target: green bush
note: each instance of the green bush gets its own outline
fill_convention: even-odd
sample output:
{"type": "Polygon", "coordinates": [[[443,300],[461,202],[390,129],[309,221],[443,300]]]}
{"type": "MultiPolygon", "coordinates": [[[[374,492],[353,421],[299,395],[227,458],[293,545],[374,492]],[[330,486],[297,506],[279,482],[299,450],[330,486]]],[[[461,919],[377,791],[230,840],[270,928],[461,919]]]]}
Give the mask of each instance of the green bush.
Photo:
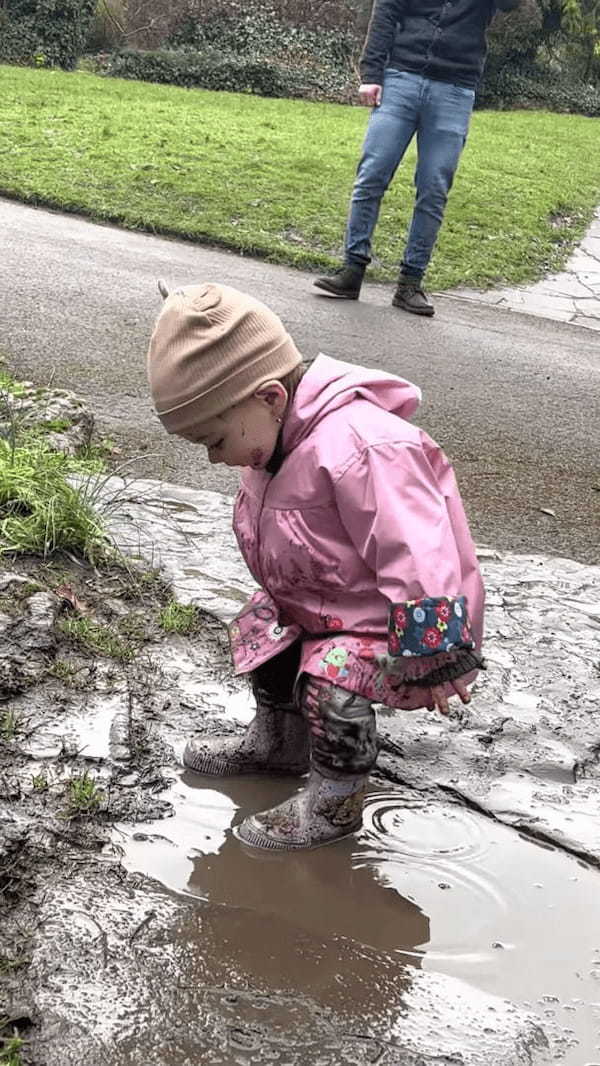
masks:
{"type": "Polygon", "coordinates": [[[111,76],[219,91],[246,92],[271,97],[326,99],[346,102],[354,92],[354,83],[347,74],[317,68],[292,68],[269,61],[228,54],[206,47],[203,51],[189,50],[165,50],[150,52],[124,50],[111,56],[106,72],[111,76]]]}
{"type": "Polygon", "coordinates": [[[502,69],[489,69],[477,94],[476,106],[481,108],[500,109],[545,109],[557,112],[575,113],[591,117],[600,117],[600,89],[584,83],[557,77],[555,73],[533,65],[519,70],[508,66],[502,69]]]}
{"type": "Polygon", "coordinates": [[[220,13],[205,21],[187,18],[168,42],[170,47],[187,47],[202,51],[208,46],[225,53],[260,60],[283,61],[289,66],[301,64],[306,67],[327,65],[346,70],[357,48],[355,39],[351,35],[340,30],[317,30],[282,22],[276,10],[268,3],[257,7],[248,2],[244,11],[234,15],[220,13]]]}
{"type": "Polygon", "coordinates": [[[522,0],[516,9],[506,13],[499,13],[492,22],[488,35],[489,47],[488,68],[496,69],[507,64],[519,64],[526,60],[530,61],[534,60],[538,50],[544,39],[543,20],[542,11],[537,0],[522,0]]]}
{"type": "Polygon", "coordinates": [[[108,74],[207,89],[247,92],[274,97],[301,97],[346,102],[354,97],[356,89],[354,63],[357,47],[350,22],[345,30],[320,29],[292,23],[278,0],[245,0],[243,6],[232,0],[217,0],[209,12],[183,17],[162,48],[156,51],[121,50],[110,62],[108,74]]]}
{"type": "Polygon", "coordinates": [[[19,64],[62,67],[66,69],[73,69],[84,49],[95,9],[95,0],[5,0],[0,12],[0,61],[19,64]]]}

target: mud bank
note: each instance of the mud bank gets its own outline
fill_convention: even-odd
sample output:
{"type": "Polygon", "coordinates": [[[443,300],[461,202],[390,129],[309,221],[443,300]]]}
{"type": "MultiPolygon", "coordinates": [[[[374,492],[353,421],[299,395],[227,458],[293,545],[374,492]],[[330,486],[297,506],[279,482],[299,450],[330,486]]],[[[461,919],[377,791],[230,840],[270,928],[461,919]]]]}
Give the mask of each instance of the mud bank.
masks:
{"type": "Polygon", "coordinates": [[[252,586],[231,540],[229,499],[151,482],[117,483],[106,485],[107,498],[121,497],[111,525],[120,547],[144,563],[132,589],[122,570],[102,573],[62,560],[61,572],[19,561],[0,575],[0,709],[5,724],[0,740],[0,883],[3,893],[1,1010],[26,1040],[21,1061],[39,1066],[99,1064],[192,1066],[264,1063],[332,1066],[343,1063],[456,1064],[467,1066],[560,1062],[574,1066],[599,1063],[600,948],[598,811],[600,570],[558,560],[482,554],[491,607],[486,652],[490,663],[468,714],[445,722],[424,714],[378,716],[382,747],[359,837],[307,854],[263,855],[242,847],[231,833],[236,821],[294,791],[297,781],[199,779],[181,770],[178,759],[186,736],[200,729],[238,729],[252,714],[247,688],[230,677],[223,621],[232,616],[252,586]],[[179,600],[201,606],[190,635],[166,634],[156,620],[169,593],[147,568],[161,565],[179,600]],[[84,618],[118,638],[101,651],[75,636],[65,621],[84,618]]]}

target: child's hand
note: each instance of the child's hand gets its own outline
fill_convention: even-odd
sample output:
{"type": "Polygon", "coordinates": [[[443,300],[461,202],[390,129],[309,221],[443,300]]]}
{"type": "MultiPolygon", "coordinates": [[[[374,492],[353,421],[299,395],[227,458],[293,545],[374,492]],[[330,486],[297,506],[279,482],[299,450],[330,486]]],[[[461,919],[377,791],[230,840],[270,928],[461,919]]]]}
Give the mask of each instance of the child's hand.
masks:
{"type": "MultiPolygon", "coordinates": [[[[451,710],[445,690],[445,685],[440,685],[429,688],[429,701],[427,704],[427,710],[433,710],[437,709],[442,715],[448,715],[451,710]]],[[[471,697],[466,685],[461,679],[457,679],[449,682],[454,690],[459,696],[463,704],[470,703],[471,697]]]]}

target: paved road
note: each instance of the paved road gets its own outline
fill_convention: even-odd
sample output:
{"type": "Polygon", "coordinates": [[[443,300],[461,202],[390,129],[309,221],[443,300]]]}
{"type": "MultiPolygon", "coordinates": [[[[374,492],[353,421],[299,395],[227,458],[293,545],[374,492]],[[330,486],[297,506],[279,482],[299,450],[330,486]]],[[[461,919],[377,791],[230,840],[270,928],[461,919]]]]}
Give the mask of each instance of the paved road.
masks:
{"type": "Polygon", "coordinates": [[[419,422],[442,443],[454,462],[477,539],[499,548],[560,554],[590,562],[600,562],[600,423],[600,336],[576,327],[449,299],[439,298],[435,320],[416,320],[389,306],[390,289],[370,285],[359,303],[338,303],[312,296],[309,275],[199,246],[138,234],[0,200],[0,261],[1,267],[0,344],[18,375],[75,389],[92,405],[100,430],[116,439],[126,456],[141,455],[138,473],[233,493],[236,473],[207,465],[201,450],[166,439],[152,413],[147,394],[144,357],[153,319],[160,305],[155,278],[163,277],[172,285],[213,278],[250,290],[279,311],[303,352],[310,357],[320,350],[337,357],[391,370],[419,383],[425,394],[419,422]],[[556,517],[542,513],[542,508],[554,510],[556,517]]]}

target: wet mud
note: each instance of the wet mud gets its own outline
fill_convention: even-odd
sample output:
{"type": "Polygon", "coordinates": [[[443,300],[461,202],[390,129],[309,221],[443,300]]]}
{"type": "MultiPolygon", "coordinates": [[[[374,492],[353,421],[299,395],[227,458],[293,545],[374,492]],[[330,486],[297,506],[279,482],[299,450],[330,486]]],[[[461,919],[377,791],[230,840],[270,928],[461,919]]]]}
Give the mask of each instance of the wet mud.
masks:
{"type": "Polygon", "coordinates": [[[284,1064],[396,1063],[402,1066],[559,1063],[574,1066],[600,1065],[600,775],[599,570],[562,560],[481,553],[490,602],[486,651],[489,665],[468,712],[446,721],[423,712],[400,715],[379,709],[381,752],[371,782],[361,834],[305,854],[263,854],[240,844],[232,830],[247,814],[278,802],[299,787],[297,779],[204,779],[180,768],[184,740],[195,731],[240,730],[253,714],[248,689],[230,676],[223,622],[232,616],[253,585],[233,546],[228,499],[140,481],[106,487],[121,500],[110,521],[121,548],[150,566],[162,566],[179,599],[208,609],[190,636],[167,635],[155,624],[163,587],[125,595],[119,578],[72,570],[63,578],[92,617],[134,641],[134,654],[124,662],[68,642],[60,622],[70,611],[49,575],[26,567],[0,574],[2,713],[10,709],[16,728],[0,740],[0,886],[3,890],[0,1011],[26,1038],[23,1063],[200,1066],[274,1062],[284,1064]],[[98,792],[88,810],[74,809],[72,781],[88,776],[98,792]]]}

